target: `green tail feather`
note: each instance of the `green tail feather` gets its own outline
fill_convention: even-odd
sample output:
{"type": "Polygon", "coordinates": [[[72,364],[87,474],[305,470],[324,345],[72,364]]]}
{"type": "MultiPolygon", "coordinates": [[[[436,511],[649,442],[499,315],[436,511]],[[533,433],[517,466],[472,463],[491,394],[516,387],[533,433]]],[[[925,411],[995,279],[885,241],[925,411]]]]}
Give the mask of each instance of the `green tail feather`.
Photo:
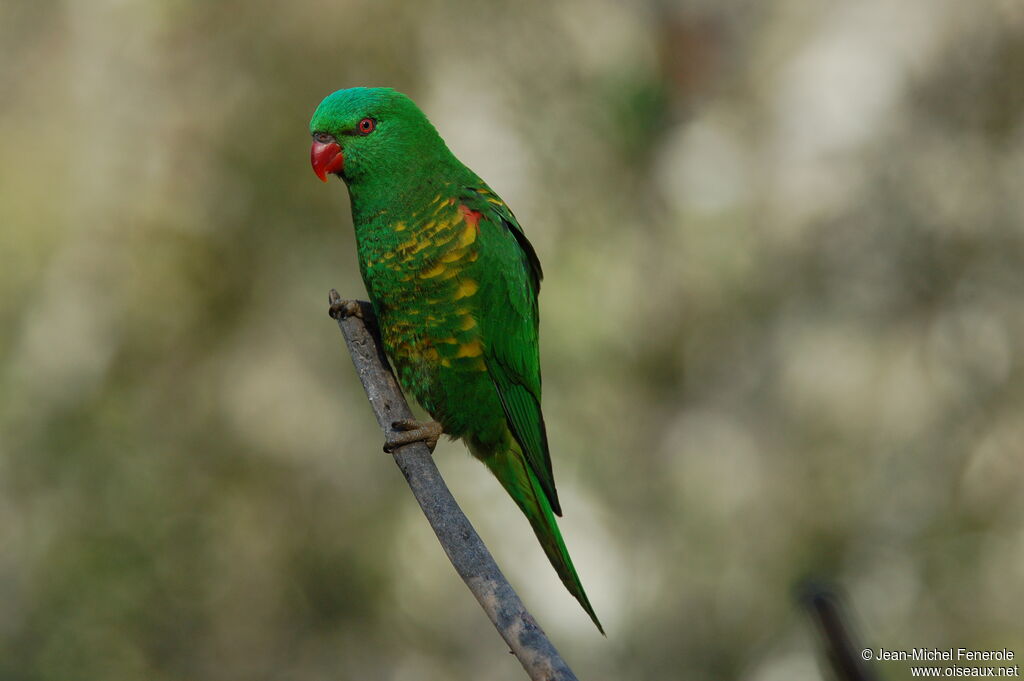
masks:
{"type": "Polygon", "coordinates": [[[592,607],[580,581],[560,532],[550,505],[537,478],[528,467],[517,443],[511,438],[512,444],[510,449],[478,457],[483,460],[520,507],[529,520],[539,541],[561,580],[571,594],[575,597],[604,636],[605,632],[592,607]]]}

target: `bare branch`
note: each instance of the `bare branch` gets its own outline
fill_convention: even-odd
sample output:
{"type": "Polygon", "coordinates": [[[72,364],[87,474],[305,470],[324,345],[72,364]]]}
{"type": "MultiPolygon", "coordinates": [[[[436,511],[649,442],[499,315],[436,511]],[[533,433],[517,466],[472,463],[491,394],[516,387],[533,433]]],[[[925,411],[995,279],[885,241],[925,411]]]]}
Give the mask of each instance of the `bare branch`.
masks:
{"type": "MultiPolygon", "coordinates": [[[[490,553],[452,496],[424,443],[417,442],[395,448],[393,456],[451,562],[531,678],[537,681],[576,681],[574,675],[501,572],[490,553]]],[[[413,416],[377,340],[379,336],[371,305],[359,300],[362,317],[351,314],[340,316],[338,323],[379,425],[386,434],[392,434],[392,423],[413,416]]],[[[330,297],[331,304],[340,303],[340,296],[332,289],[330,297]]]]}
{"type": "Polygon", "coordinates": [[[836,677],[840,681],[878,681],[875,672],[862,657],[862,652],[866,650],[860,642],[852,625],[841,596],[835,589],[818,582],[808,581],[800,587],[798,596],[803,606],[816,624],[823,649],[836,677]]]}

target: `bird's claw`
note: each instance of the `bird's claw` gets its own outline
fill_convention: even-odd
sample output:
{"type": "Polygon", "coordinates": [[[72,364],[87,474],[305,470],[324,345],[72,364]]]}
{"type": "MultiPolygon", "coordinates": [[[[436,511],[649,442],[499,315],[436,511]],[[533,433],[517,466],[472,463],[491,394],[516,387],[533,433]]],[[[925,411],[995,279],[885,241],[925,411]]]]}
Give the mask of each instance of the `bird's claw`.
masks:
{"type": "Polygon", "coordinates": [[[432,453],[443,430],[441,424],[435,421],[422,422],[411,419],[404,419],[392,422],[391,426],[393,430],[398,432],[388,434],[383,448],[385,452],[391,453],[397,448],[415,442],[424,442],[432,453]]]}
{"type": "Polygon", "coordinates": [[[329,314],[333,319],[340,320],[350,316],[354,316],[363,319],[362,308],[357,300],[343,300],[335,289],[331,289],[329,293],[329,314]]]}

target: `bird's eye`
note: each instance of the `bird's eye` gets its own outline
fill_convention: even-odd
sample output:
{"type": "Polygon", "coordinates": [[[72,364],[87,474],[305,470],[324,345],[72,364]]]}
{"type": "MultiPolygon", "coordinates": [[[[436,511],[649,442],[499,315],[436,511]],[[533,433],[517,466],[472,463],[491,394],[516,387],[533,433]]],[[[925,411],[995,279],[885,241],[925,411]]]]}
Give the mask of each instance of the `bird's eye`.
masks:
{"type": "Polygon", "coordinates": [[[367,135],[374,131],[376,126],[376,120],[372,118],[364,118],[358,122],[357,131],[362,135],[367,135]]]}
{"type": "Polygon", "coordinates": [[[327,133],[323,132],[314,132],[313,137],[318,143],[325,144],[335,141],[333,137],[327,133]]]}

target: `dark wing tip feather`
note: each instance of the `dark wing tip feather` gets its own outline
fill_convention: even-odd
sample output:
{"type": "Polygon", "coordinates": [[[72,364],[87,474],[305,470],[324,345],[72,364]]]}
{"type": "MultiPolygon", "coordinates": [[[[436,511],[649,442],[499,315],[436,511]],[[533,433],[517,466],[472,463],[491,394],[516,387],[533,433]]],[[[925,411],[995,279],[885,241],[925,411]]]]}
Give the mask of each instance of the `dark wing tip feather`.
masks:
{"type": "Polygon", "coordinates": [[[554,480],[543,414],[535,395],[524,386],[517,383],[502,385],[503,381],[496,380],[492,372],[492,381],[501,402],[510,431],[522,450],[527,464],[535,475],[555,515],[561,517],[562,513],[554,480]],[[521,399],[523,392],[532,403],[531,415],[523,414],[521,408],[526,406],[521,399]],[[532,421],[531,416],[536,418],[537,432],[529,433],[528,424],[532,421]]]}
{"type": "Polygon", "coordinates": [[[550,491],[545,488],[545,492],[553,512],[557,517],[562,517],[562,512],[559,501],[551,467],[546,425],[542,410],[539,413],[539,424],[542,441],[541,445],[543,452],[544,458],[547,463],[548,471],[548,479],[550,482],[550,491]]]}

